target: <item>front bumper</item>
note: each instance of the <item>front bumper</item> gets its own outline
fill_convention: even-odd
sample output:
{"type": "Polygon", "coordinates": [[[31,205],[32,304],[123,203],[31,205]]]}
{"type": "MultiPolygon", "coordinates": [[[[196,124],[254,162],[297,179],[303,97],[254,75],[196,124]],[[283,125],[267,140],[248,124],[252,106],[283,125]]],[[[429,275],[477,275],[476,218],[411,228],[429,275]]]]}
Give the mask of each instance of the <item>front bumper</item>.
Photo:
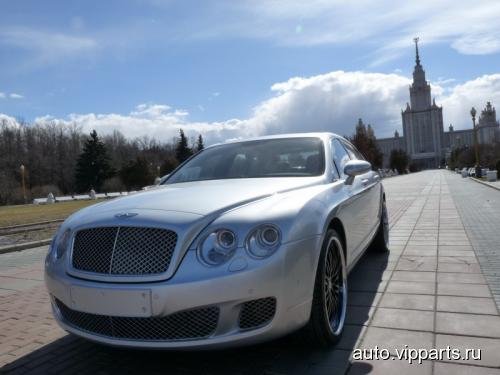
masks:
{"type": "MultiPolygon", "coordinates": [[[[144,348],[167,348],[178,349],[213,348],[251,344],[272,339],[289,333],[303,326],[309,319],[315,275],[320,244],[320,235],[285,244],[270,259],[256,260],[246,256],[244,249],[239,249],[231,263],[219,267],[209,268],[200,264],[193,250],[187,252],[173,278],[165,281],[142,283],[108,283],[78,279],[67,274],[62,259],[58,264],[47,260],[45,276],[46,284],[51,296],[54,316],[62,328],[79,336],[108,345],[144,348]],[[181,316],[183,312],[215,307],[219,310],[215,328],[210,334],[202,337],[179,339],[150,339],[117,337],[112,334],[91,332],[65,319],[59,307],[61,303],[70,309],[94,316],[116,317],[133,325],[142,319],[181,316]],[[275,301],[274,313],[269,321],[250,329],[241,327],[240,317],[246,302],[273,297],[275,301]],[[138,301],[138,295],[148,295],[144,302],[138,301]],[[120,297],[109,300],[104,296],[120,297]]],[[[177,324],[184,324],[181,319],[177,324]]]]}

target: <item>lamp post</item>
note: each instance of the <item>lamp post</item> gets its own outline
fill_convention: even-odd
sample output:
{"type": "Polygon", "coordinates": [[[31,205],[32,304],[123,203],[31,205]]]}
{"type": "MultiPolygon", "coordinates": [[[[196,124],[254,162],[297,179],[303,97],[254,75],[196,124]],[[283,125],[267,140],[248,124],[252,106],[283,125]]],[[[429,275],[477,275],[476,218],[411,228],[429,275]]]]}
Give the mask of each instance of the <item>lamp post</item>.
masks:
{"type": "Polygon", "coordinates": [[[480,179],[481,175],[481,171],[479,157],[478,141],[477,136],[477,128],[475,120],[476,112],[475,108],[473,107],[472,106],[470,113],[472,117],[473,125],[474,146],[475,152],[475,177],[480,179]]]}
{"type": "Polygon", "coordinates": [[[27,201],[26,191],[25,184],[25,166],[23,165],[21,165],[20,168],[22,180],[22,184],[23,194],[24,202],[26,205],[27,201]]]}

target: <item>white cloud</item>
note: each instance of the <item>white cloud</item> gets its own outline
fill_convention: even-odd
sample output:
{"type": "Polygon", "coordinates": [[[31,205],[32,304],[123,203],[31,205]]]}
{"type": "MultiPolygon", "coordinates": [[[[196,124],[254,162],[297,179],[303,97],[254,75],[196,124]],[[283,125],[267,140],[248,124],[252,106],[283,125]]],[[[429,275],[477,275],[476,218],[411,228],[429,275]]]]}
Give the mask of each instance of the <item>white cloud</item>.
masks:
{"type": "Polygon", "coordinates": [[[376,126],[380,132],[391,133],[400,126],[398,114],[406,99],[408,79],[399,75],[371,73],[338,71],[308,78],[296,77],[272,86],[272,98],[261,103],[254,108],[252,117],[245,119],[234,119],[218,122],[191,122],[187,111],[172,108],[168,105],[152,104],[141,104],[128,114],[71,114],[65,119],[55,119],[49,116],[37,118],[38,123],[53,121],[60,123],[76,123],[86,131],[94,129],[102,133],[110,133],[116,128],[129,137],[139,137],[145,135],[168,141],[178,134],[180,127],[190,136],[195,136],[199,133],[203,134],[208,143],[212,143],[230,139],[277,133],[317,131],[332,131],[342,135],[351,134],[358,117],[362,117],[376,126]]]}
{"type": "Polygon", "coordinates": [[[15,127],[19,126],[19,124],[17,120],[14,117],[6,115],[7,114],[0,113],[0,125],[5,125],[11,127],[15,127]]]}
{"type": "Polygon", "coordinates": [[[261,104],[256,110],[256,117],[260,123],[266,124],[266,129],[271,129],[275,132],[294,131],[332,131],[342,135],[347,135],[352,133],[355,122],[360,116],[366,121],[372,123],[380,134],[387,134],[392,132],[395,128],[400,127],[399,113],[406,100],[409,79],[400,75],[373,73],[336,71],[331,73],[307,78],[296,77],[284,82],[273,85],[272,89],[277,95],[271,99],[261,104]]]}
{"type": "Polygon", "coordinates": [[[375,66],[395,58],[407,52],[413,36],[420,35],[423,44],[446,44],[463,54],[491,54],[500,52],[500,2],[489,0],[477,0],[471,5],[468,1],[445,0],[422,0],[410,2],[391,0],[363,0],[353,1],[329,0],[251,0],[202,2],[197,12],[189,12],[188,8],[177,7],[180,15],[176,22],[172,22],[171,2],[151,0],[144,5],[156,6],[154,19],[137,17],[124,17],[100,27],[89,27],[83,18],[76,16],[68,20],[70,27],[61,30],[61,25],[52,25],[48,28],[40,29],[24,26],[0,26],[0,44],[17,47],[32,53],[33,64],[60,63],[71,57],[87,57],[97,49],[122,60],[129,56],[121,53],[137,53],[139,49],[157,49],[168,44],[202,39],[252,39],[269,41],[275,44],[289,46],[341,45],[349,47],[358,43],[367,52],[365,57],[375,66]]]}
{"type": "Polygon", "coordinates": [[[464,54],[479,55],[484,55],[494,53],[500,51],[500,31],[495,34],[491,34],[485,33],[477,35],[466,35],[458,39],[452,43],[452,47],[464,54]]]}
{"type": "MultiPolygon", "coordinates": [[[[401,129],[401,110],[409,99],[408,85],[411,79],[397,74],[334,71],[330,73],[309,77],[295,77],[283,82],[274,84],[271,88],[272,96],[255,107],[252,116],[246,119],[233,119],[217,122],[195,122],[190,120],[189,112],[162,104],[140,104],[128,114],[72,114],[63,119],[47,116],[36,118],[37,123],[53,122],[63,124],[77,123],[86,132],[96,129],[100,134],[108,134],[118,129],[130,138],[148,136],[164,141],[169,141],[178,134],[180,127],[192,138],[202,133],[208,144],[236,138],[244,138],[261,135],[294,132],[329,131],[342,135],[349,135],[353,133],[356,121],[360,116],[367,123],[371,123],[378,137],[392,136],[395,129],[401,129]]],[[[486,75],[470,81],[450,87],[446,90],[438,84],[432,86],[438,104],[443,106],[445,124],[452,123],[458,129],[470,127],[469,109],[473,106],[480,111],[488,100],[495,104],[500,104],[500,74],[486,75]]]]}
{"type": "Polygon", "coordinates": [[[474,106],[479,113],[484,107],[487,101],[500,108],[500,74],[494,74],[490,75],[485,75],[455,86],[451,89],[449,94],[440,99],[443,106],[444,118],[446,124],[451,123],[458,129],[471,128],[472,122],[470,115],[470,109],[474,106]]]}
{"type": "Polygon", "coordinates": [[[10,46],[30,52],[32,55],[29,60],[23,62],[30,66],[38,66],[51,63],[63,61],[69,58],[82,55],[84,53],[89,53],[97,47],[97,42],[93,39],[89,37],[40,30],[23,27],[15,27],[11,28],[0,28],[0,45],[10,46]]]}
{"type": "Polygon", "coordinates": [[[116,130],[120,131],[129,138],[148,136],[163,141],[169,141],[178,134],[180,127],[190,136],[197,136],[200,132],[212,143],[228,138],[236,137],[241,133],[240,120],[233,120],[217,123],[191,122],[187,121],[188,112],[181,110],[173,109],[168,105],[148,104],[141,104],[128,114],[96,114],[92,113],[86,114],[72,114],[64,119],[47,116],[36,118],[35,122],[39,124],[50,122],[58,124],[75,124],[79,126],[86,132],[96,129],[100,134],[109,134],[116,130]]]}
{"type": "Polygon", "coordinates": [[[8,94],[4,92],[0,92],[0,99],[5,99],[9,98],[12,99],[23,99],[24,97],[25,96],[16,93],[12,93],[8,94]]]}
{"type": "Polygon", "coordinates": [[[242,0],[236,2],[217,4],[218,11],[213,14],[229,13],[224,22],[215,23],[216,18],[193,36],[201,38],[224,37],[243,37],[270,40],[283,45],[296,45],[309,46],[329,44],[342,44],[347,45],[359,42],[383,46],[373,55],[373,65],[377,65],[397,57],[406,49],[414,36],[419,35],[425,44],[446,43],[462,54],[486,54],[500,52],[500,3],[489,0],[477,0],[472,4],[466,1],[446,0],[437,1],[431,0],[408,1],[384,0],[373,1],[363,0],[349,2],[337,0],[311,0],[306,2],[299,0],[242,0]]]}
{"type": "Polygon", "coordinates": [[[456,82],[456,80],[457,79],[453,78],[438,77],[438,79],[434,82],[433,83],[437,85],[446,86],[452,84],[456,82]]]}

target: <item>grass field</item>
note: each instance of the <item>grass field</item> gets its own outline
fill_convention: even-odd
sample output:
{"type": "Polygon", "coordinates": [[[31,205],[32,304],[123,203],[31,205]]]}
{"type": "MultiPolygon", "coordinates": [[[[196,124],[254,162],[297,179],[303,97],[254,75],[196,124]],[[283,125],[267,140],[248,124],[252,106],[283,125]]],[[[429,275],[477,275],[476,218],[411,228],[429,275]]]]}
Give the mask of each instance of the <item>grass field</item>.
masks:
{"type": "Polygon", "coordinates": [[[47,205],[24,205],[0,207],[0,227],[10,226],[22,224],[27,224],[36,222],[53,220],[64,219],[74,212],[80,209],[102,201],[103,200],[89,200],[87,201],[74,201],[58,203],[47,205]]]}

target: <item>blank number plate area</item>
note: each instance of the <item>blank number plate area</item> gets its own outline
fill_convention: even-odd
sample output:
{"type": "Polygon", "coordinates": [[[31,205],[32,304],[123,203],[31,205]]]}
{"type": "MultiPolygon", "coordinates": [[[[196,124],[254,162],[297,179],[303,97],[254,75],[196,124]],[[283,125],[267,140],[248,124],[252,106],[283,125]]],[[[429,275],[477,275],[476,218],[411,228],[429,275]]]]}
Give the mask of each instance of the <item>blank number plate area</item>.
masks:
{"type": "Polygon", "coordinates": [[[89,288],[77,286],[72,286],[70,290],[71,298],[71,308],[75,310],[94,314],[115,316],[132,317],[151,317],[151,290],[123,289],[104,289],[89,288]]]}

